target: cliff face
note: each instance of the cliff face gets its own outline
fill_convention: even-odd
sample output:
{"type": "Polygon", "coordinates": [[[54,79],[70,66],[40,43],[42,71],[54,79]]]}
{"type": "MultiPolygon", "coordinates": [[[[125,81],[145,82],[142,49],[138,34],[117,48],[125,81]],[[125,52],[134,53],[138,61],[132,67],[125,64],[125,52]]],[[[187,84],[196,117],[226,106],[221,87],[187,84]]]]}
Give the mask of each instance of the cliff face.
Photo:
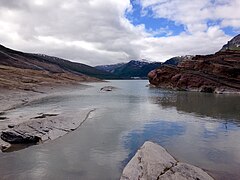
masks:
{"type": "Polygon", "coordinates": [[[201,56],[196,56],[192,58],[185,59],[180,63],[176,66],[170,66],[166,65],[152,71],[148,75],[149,80],[151,84],[157,86],[157,87],[168,88],[176,90],[189,90],[205,92],[214,92],[218,93],[231,92],[240,92],[240,51],[226,50],[228,51],[221,51],[211,55],[201,56]]]}

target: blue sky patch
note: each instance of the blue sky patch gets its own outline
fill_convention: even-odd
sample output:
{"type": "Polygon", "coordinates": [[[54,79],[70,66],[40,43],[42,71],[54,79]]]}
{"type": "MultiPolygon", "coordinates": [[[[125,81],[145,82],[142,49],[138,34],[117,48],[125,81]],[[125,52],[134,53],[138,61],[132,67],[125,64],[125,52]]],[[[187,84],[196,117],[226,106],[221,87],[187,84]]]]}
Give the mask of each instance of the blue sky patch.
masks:
{"type": "Polygon", "coordinates": [[[126,12],[125,16],[132,24],[136,26],[139,25],[144,24],[147,32],[151,33],[154,37],[170,36],[177,35],[185,31],[185,29],[183,25],[177,24],[175,22],[165,18],[158,18],[154,17],[152,10],[149,8],[142,10],[142,8],[140,4],[135,1],[137,0],[131,0],[132,5],[133,9],[132,12],[126,12]]]}
{"type": "MultiPolygon", "coordinates": [[[[159,37],[174,36],[178,35],[183,32],[187,32],[186,31],[185,25],[176,23],[175,21],[170,20],[166,18],[161,18],[154,16],[154,14],[151,8],[145,8],[143,9],[139,1],[137,0],[130,0],[130,1],[132,5],[132,11],[130,12],[126,11],[125,15],[128,20],[135,26],[142,25],[142,24],[145,26],[146,32],[150,33],[153,37],[159,37]]],[[[225,34],[230,36],[234,36],[240,33],[240,29],[234,29],[234,28],[229,26],[229,27],[220,28],[224,31],[225,34]]],[[[220,26],[222,20],[218,19],[220,20],[208,20],[206,23],[208,27],[215,26],[220,26]]],[[[212,4],[219,5],[218,1],[212,0],[212,4]]]]}
{"type": "Polygon", "coordinates": [[[230,36],[235,36],[240,33],[240,29],[237,29],[239,30],[232,28],[234,27],[227,26],[229,27],[226,27],[222,29],[225,33],[226,34],[230,36]]]}
{"type": "MultiPolygon", "coordinates": [[[[222,29],[226,35],[232,36],[236,36],[239,32],[239,30],[237,30],[232,27],[229,26],[227,27],[222,28],[222,29]]],[[[213,26],[220,26],[221,22],[221,20],[209,20],[208,19],[207,24],[208,27],[213,26]]]]}

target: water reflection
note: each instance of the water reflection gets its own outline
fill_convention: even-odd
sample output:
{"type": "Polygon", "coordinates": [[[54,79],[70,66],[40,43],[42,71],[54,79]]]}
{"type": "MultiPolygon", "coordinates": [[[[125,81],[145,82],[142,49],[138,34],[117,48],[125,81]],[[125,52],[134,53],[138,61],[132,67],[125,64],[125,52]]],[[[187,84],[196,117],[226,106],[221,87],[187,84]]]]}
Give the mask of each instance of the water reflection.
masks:
{"type": "Polygon", "coordinates": [[[205,169],[217,179],[230,179],[239,179],[240,177],[239,169],[240,163],[240,142],[238,137],[240,136],[239,126],[240,120],[240,98],[239,96],[196,93],[176,92],[156,89],[150,89],[151,95],[149,98],[150,103],[159,105],[158,116],[159,118],[153,122],[145,124],[141,131],[137,130],[134,130],[128,133],[125,137],[125,146],[129,148],[132,153],[125,161],[127,162],[141,145],[144,141],[149,140],[159,143],[167,149],[170,153],[181,161],[190,163],[205,169]],[[162,118],[167,111],[164,114],[164,109],[170,109],[171,116],[166,119],[162,118]],[[176,116],[176,120],[167,121],[172,118],[176,116]],[[178,111],[178,115],[174,114],[174,109],[178,111]]]}
{"type": "Polygon", "coordinates": [[[125,148],[129,148],[131,153],[127,156],[129,157],[123,161],[124,166],[131,158],[132,158],[140,146],[146,141],[150,140],[153,142],[163,145],[163,146],[168,144],[170,138],[174,138],[175,136],[179,136],[184,134],[186,129],[184,123],[180,122],[174,122],[160,121],[157,121],[146,124],[141,130],[134,130],[129,133],[125,136],[122,138],[125,139],[124,144],[125,148]]]}
{"type": "Polygon", "coordinates": [[[171,92],[163,94],[166,96],[156,96],[150,97],[150,99],[151,103],[158,104],[165,108],[171,107],[175,107],[177,111],[190,113],[194,113],[199,116],[215,118],[215,119],[233,121],[238,124],[240,123],[240,96],[234,95],[220,95],[204,93],[188,92],[171,92]]]}

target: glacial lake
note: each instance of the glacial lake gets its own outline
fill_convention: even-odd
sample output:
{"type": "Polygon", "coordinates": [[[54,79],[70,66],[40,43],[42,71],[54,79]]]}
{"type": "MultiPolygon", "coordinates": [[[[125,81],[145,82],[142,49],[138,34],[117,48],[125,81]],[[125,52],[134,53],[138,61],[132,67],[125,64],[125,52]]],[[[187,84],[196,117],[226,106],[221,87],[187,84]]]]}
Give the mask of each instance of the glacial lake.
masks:
{"type": "Polygon", "coordinates": [[[17,115],[45,110],[57,110],[63,112],[75,112],[82,108],[97,108],[82,126],[75,131],[49,143],[32,146],[31,147],[9,153],[0,153],[0,179],[7,179],[11,180],[15,179],[26,180],[44,179],[69,180],[81,179],[112,180],[119,179],[122,171],[124,167],[142,144],[147,140],[155,142],[166,148],[168,152],[180,161],[189,163],[204,169],[211,175],[217,179],[240,179],[240,96],[234,95],[226,95],[208,94],[193,92],[176,92],[172,91],[146,87],[149,81],[143,80],[123,80],[100,83],[90,83],[88,88],[75,88],[62,93],[57,93],[26,106],[17,109],[10,113],[14,113],[17,115]],[[120,88],[111,92],[100,92],[100,88],[104,86],[114,86],[120,88]]]}

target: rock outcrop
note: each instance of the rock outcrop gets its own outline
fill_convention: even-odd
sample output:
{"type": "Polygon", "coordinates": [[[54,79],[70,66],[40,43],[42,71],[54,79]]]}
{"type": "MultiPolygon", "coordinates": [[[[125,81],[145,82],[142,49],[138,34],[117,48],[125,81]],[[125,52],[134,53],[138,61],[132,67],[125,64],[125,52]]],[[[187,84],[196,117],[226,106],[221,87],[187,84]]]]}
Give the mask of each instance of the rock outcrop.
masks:
{"type": "Polygon", "coordinates": [[[240,50],[240,34],[236,36],[229,41],[228,42],[228,43],[224,45],[220,51],[235,50],[240,50]]]}
{"type": "Polygon", "coordinates": [[[67,118],[67,116],[56,114],[50,114],[52,113],[45,114],[41,114],[33,118],[28,121],[15,125],[11,125],[1,133],[1,137],[0,146],[3,151],[7,150],[12,144],[35,144],[44,142],[55,139],[75,130],[87,119],[89,115],[95,109],[84,109],[78,111],[78,117],[74,118],[67,118]]]}
{"type": "Polygon", "coordinates": [[[211,180],[214,179],[201,169],[197,167],[184,163],[180,163],[175,159],[162,147],[154,143],[148,141],[144,143],[144,144],[130,161],[124,169],[120,180],[178,180],[211,180]]]}
{"type": "Polygon", "coordinates": [[[176,90],[184,90],[206,92],[213,93],[240,92],[240,51],[233,51],[230,50],[222,52],[221,51],[211,55],[202,56],[198,55],[192,58],[185,59],[180,63],[176,66],[164,65],[159,68],[152,71],[148,74],[149,82],[157,87],[168,88],[176,90]]]}

